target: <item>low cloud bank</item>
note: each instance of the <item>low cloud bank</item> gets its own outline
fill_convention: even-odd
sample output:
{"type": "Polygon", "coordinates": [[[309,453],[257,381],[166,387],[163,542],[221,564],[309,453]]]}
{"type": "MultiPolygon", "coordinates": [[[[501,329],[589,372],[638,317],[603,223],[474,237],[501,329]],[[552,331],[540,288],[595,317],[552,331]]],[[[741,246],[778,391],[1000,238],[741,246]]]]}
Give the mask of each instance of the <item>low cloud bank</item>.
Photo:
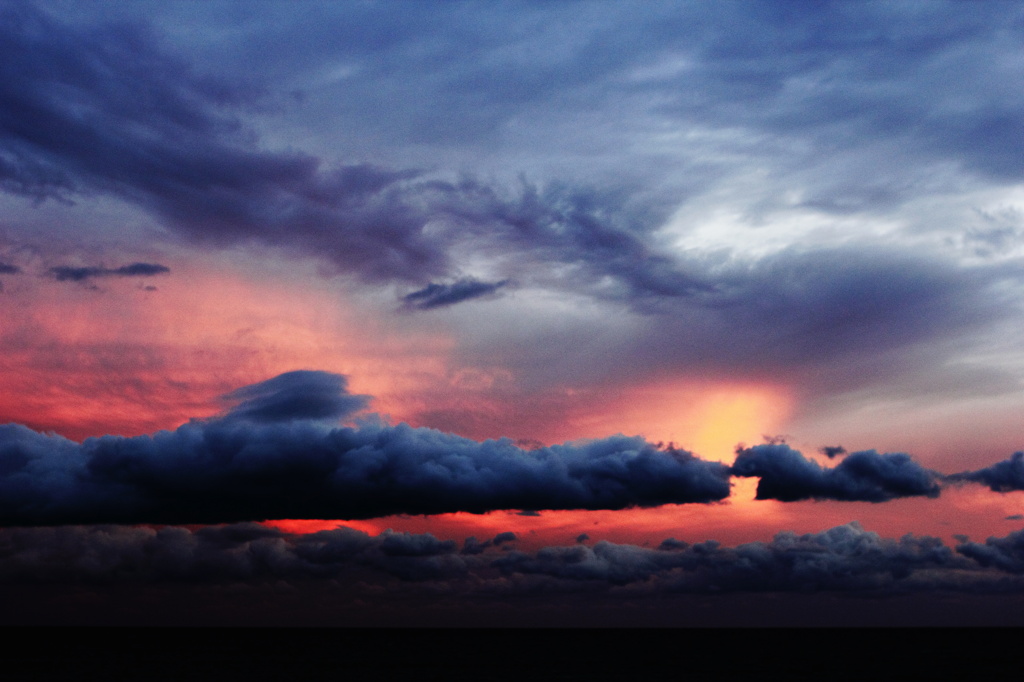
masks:
{"type": "Polygon", "coordinates": [[[287,518],[365,519],[398,514],[482,513],[498,510],[618,509],[722,501],[730,496],[731,476],[759,477],[756,499],[882,502],[912,496],[938,497],[941,482],[970,480],[986,483],[994,490],[1019,490],[1023,454],[982,470],[946,476],[924,468],[906,454],[865,451],[848,454],[833,468],[824,467],[781,442],[740,449],[732,466],[703,460],[688,451],[652,444],[642,438],[619,435],[526,450],[507,438],[480,442],[432,429],[389,425],[369,417],[356,426],[342,425],[367,407],[371,397],[349,393],[345,376],[307,369],[284,374],[224,395],[225,411],[214,419],[190,421],[177,429],[137,437],[103,436],[78,442],[16,424],[0,425],[0,525],[21,526],[109,523],[212,524],[287,518]]]}
{"type": "Polygon", "coordinates": [[[723,500],[730,494],[730,467],[675,449],[661,449],[638,437],[617,436],[525,451],[508,439],[479,442],[430,429],[369,423],[358,427],[331,426],[366,406],[367,397],[348,394],[344,378],[321,371],[291,372],[229,394],[224,399],[238,404],[217,419],[190,422],[174,430],[131,438],[104,436],[79,443],[14,424],[0,426],[0,524],[21,526],[98,523],[218,523],[283,518],[369,518],[397,514],[433,514],[461,511],[477,513],[503,509],[616,509],[723,500]]]}
{"type": "Polygon", "coordinates": [[[773,499],[783,501],[794,501],[810,499],[826,500],[882,502],[897,498],[915,496],[938,497],[941,491],[937,482],[941,475],[921,467],[905,453],[880,454],[873,450],[851,453],[834,468],[824,468],[783,443],[769,443],[739,450],[732,469],[734,476],[759,476],[756,499],[773,499]]]}
{"type": "Polygon", "coordinates": [[[604,542],[545,547],[528,553],[515,548],[516,535],[506,532],[484,541],[468,538],[460,551],[454,540],[441,540],[431,535],[387,531],[375,537],[346,526],[301,536],[251,523],[190,529],[184,527],[72,526],[0,530],[0,584],[102,584],[241,583],[281,585],[280,581],[339,580],[366,588],[368,598],[384,585],[420,584],[432,594],[550,594],[592,592],[639,596],[663,593],[719,594],[741,592],[803,593],[825,591],[878,595],[936,591],[995,592],[1022,589],[1024,531],[989,540],[983,545],[966,542],[952,550],[936,537],[906,535],[898,540],[883,538],[853,522],[813,534],[779,533],[770,542],[753,542],[727,548],[712,540],[691,545],[677,540],[654,548],[604,542]]]}

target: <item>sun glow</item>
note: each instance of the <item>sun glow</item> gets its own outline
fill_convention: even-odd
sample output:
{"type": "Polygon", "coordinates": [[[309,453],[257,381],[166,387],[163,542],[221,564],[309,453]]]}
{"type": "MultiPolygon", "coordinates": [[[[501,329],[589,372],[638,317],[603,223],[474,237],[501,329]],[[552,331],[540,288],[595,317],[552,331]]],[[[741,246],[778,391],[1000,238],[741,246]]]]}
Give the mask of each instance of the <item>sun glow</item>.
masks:
{"type": "Polygon", "coordinates": [[[764,384],[716,384],[689,382],[676,382],[630,389],[599,411],[574,420],[572,426],[581,431],[576,437],[597,438],[620,432],[630,435],[640,435],[653,442],[673,443],[678,447],[692,451],[705,459],[732,463],[736,444],[760,442],[762,436],[777,433],[791,413],[793,400],[789,392],[781,387],[764,384]]]}

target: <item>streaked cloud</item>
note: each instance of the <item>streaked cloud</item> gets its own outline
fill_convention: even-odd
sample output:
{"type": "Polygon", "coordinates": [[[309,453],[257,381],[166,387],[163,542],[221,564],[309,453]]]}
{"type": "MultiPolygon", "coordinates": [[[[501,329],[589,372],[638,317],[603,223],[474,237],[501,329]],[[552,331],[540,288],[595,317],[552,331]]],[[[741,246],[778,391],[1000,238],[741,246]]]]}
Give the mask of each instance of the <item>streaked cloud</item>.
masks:
{"type": "Polygon", "coordinates": [[[70,266],[58,266],[50,268],[48,274],[58,281],[84,282],[93,278],[114,277],[146,277],[169,273],[170,269],[166,266],[158,264],[138,262],[116,268],[107,268],[95,266],[74,267],[70,266]]]}

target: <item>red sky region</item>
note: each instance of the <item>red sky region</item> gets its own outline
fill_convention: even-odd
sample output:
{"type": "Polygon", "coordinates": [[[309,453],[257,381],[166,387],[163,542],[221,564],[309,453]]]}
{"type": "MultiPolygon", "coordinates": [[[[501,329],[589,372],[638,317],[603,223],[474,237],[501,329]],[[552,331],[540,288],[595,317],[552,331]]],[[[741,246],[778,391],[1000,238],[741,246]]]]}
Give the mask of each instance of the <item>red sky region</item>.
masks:
{"type": "Polygon", "coordinates": [[[154,291],[132,281],[102,280],[100,289],[41,279],[10,290],[0,301],[0,314],[12,322],[0,332],[0,366],[7,388],[0,400],[0,418],[79,439],[104,434],[137,435],[175,427],[189,419],[212,416],[222,408],[215,398],[237,388],[294,369],[318,369],[348,375],[350,392],[375,396],[370,409],[397,421],[442,429],[476,439],[510,437],[547,444],[582,438],[597,438],[620,432],[677,444],[710,459],[729,461],[737,441],[757,442],[762,434],[775,432],[789,415],[791,399],[784,388],[765,385],[668,380],[646,385],[554,388],[538,396],[495,389],[496,380],[514,385],[515,377],[501,367],[460,366],[453,356],[455,340],[442,324],[418,324],[398,314],[387,323],[358,301],[346,300],[333,281],[314,277],[267,279],[228,268],[223,264],[175,263],[173,276],[153,281],[154,291]]]}
{"type": "MultiPolygon", "coordinates": [[[[758,443],[763,435],[783,433],[800,409],[799,397],[787,387],[753,383],[667,379],[646,385],[563,388],[537,398],[507,390],[515,376],[499,367],[466,367],[456,363],[454,337],[440,323],[426,324],[400,315],[372,316],[372,302],[344,298],[336,282],[302,273],[262,269],[260,277],[223,259],[172,263],[174,276],[152,280],[153,291],[135,281],[103,280],[97,289],[42,278],[20,282],[0,298],[0,311],[11,323],[0,332],[0,366],[6,389],[0,396],[0,419],[78,439],[110,433],[131,436],[176,427],[189,419],[212,416],[223,408],[216,396],[292,369],[313,368],[347,374],[352,392],[376,396],[371,408],[395,422],[438,428],[477,439],[506,436],[546,444],[623,432],[688,448],[706,459],[731,462],[737,442],[758,443]]],[[[949,540],[956,533],[979,539],[1011,530],[1007,517],[1024,511],[1020,494],[995,495],[977,485],[946,489],[940,499],[903,499],[882,504],[754,501],[756,479],[734,479],[733,495],[724,503],[610,511],[545,511],[530,517],[513,510],[482,515],[459,513],[428,517],[392,517],[368,521],[276,521],[269,524],[296,531],[316,530],[341,523],[373,533],[389,528],[460,540],[472,534],[481,540],[500,532],[515,530],[523,547],[572,543],[582,533],[596,540],[656,545],[668,536],[691,542],[714,539],[727,544],[768,539],[779,531],[813,532],[854,520],[883,535],[930,534],[949,540]]],[[[904,447],[914,444],[912,431],[881,430],[904,447]]],[[[793,443],[810,457],[821,444],[798,438],[793,443]]],[[[926,455],[907,447],[920,461],[949,473],[956,469],[927,462],[926,455]]],[[[920,442],[928,443],[931,431],[922,431],[920,442]]]]}

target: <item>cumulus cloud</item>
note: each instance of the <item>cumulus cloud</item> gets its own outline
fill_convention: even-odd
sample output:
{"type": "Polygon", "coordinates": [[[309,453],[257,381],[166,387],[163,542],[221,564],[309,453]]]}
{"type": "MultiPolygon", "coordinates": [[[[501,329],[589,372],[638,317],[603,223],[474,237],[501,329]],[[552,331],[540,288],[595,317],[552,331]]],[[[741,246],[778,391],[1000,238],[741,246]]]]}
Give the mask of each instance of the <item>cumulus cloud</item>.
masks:
{"type": "Polygon", "coordinates": [[[1019,533],[982,544],[962,543],[955,552],[936,537],[906,535],[899,539],[883,538],[854,522],[815,533],[780,532],[770,541],[727,546],[711,541],[692,544],[666,540],[658,549],[606,542],[543,547],[532,551],[504,550],[496,542],[467,539],[461,552],[452,540],[441,540],[431,535],[386,531],[376,536],[345,527],[308,534],[293,534],[251,523],[195,528],[180,527],[78,526],[0,529],[0,584],[274,583],[278,581],[342,580],[370,585],[405,583],[424,584],[432,593],[494,595],[522,592],[555,595],[585,590],[638,596],[673,593],[718,594],[741,592],[811,593],[831,591],[875,595],[942,590],[977,592],[1012,588],[1022,569],[1019,533]]]}
{"type": "Polygon", "coordinates": [[[493,538],[482,542],[478,540],[473,536],[466,538],[461,552],[462,554],[473,555],[482,554],[488,547],[500,547],[506,543],[512,542],[517,538],[514,532],[501,532],[493,538]]]}
{"type": "Polygon", "coordinates": [[[432,283],[421,289],[403,296],[402,300],[407,307],[423,310],[428,310],[448,306],[495,293],[499,289],[507,285],[510,280],[505,280],[494,282],[485,282],[471,278],[465,278],[449,284],[442,284],[432,283]]]}
{"type": "Polygon", "coordinates": [[[380,425],[332,428],[329,422],[365,406],[365,397],[348,395],[343,377],[308,371],[289,373],[229,394],[228,399],[242,401],[219,419],[189,422],[175,430],[131,438],[104,436],[79,443],[12,424],[0,427],[0,523],[11,525],[115,522],[210,523],[281,518],[368,518],[400,513],[431,514],[460,511],[479,513],[500,509],[610,509],[718,501],[729,496],[729,468],[680,450],[662,450],[638,437],[618,436],[530,450],[521,449],[508,439],[479,442],[425,428],[380,425]]]}
{"type": "Polygon", "coordinates": [[[937,497],[940,491],[937,481],[939,474],[923,468],[904,453],[880,454],[873,450],[851,453],[834,468],[824,468],[783,443],[760,445],[739,450],[732,468],[733,475],[748,477],[759,476],[756,499],[774,499],[782,501],[794,501],[807,499],[881,502],[902,497],[918,496],[937,497]]]}
{"type": "Polygon", "coordinates": [[[170,269],[165,265],[138,262],[116,268],[107,268],[95,266],[78,267],[64,266],[53,267],[48,271],[51,276],[58,281],[84,282],[90,279],[104,277],[145,277],[169,273],[170,269]]]}
{"type": "MultiPolygon", "coordinates": [[[[492,562],[507,574],[542,576],[564,589],[569,583],[588,584],[592,587],[629,585],[655,592],[796,591],[833,590],[893,590],[904,582],[910,585],[915,571],[971,567],[969,563],[959,559],[938,538],[906,536],[898,540],[886,539],[853,523],[812,534],[780,533],[770,542],[754,542],[728,548],[713,540],[691,545],[667,539],[658,549],[601,542],[591,546],[546,547],[532,553],[513,551],[492,562]]],[[[950,575],[945,582],[952,585],[954,577],[950,575]]]]}
{"type": "Polygon", "coordinates": [[[0,582],[157,582],[163,581],[214,582],[263,581],[277,579],[336,578],[367,570],[408,581],[457,577],[466,571],[464,561],[455,553],[453,541],[441,541],[428,534],[415,535],[388,531],[374,537],[346,527],[304,535],[293,535],[252,523],[191,529],[173,526],[159,528],[116,526],[66,527],[7,529],[2,531],[0,582]]]}
{"type": "Polygon", "coordinates": [[[956,551],[963,555],[972,559],[983,566],[991,566],[1014,575],[1024,573],[1024,531],[1017,531],[1002,538],[990,537],[983,543],[964,541],[956,547],[956,551]]]}
{"type": "Polygon", "coordinates": [[[1007,459],[982,469],[949,475],[946,479],[952,481],[967,481],[979,483],[986,485],[992,490],[998,492],[1006,492],[1018,490],[1024,490],[1024,452],[1016,452],[1007,459]]]}

